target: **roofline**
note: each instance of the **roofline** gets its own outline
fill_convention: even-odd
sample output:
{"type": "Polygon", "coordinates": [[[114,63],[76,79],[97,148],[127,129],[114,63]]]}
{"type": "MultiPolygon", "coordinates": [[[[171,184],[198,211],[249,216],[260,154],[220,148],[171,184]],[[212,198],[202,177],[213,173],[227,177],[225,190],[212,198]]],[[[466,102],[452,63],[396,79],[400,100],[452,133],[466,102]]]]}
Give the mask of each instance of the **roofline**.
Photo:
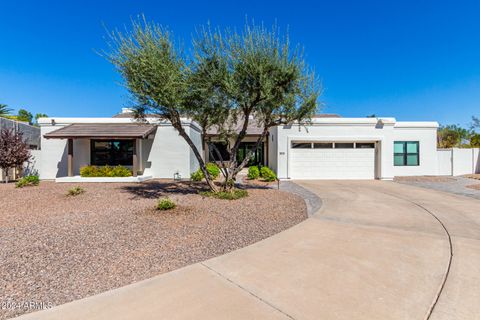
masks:
{"type": "Polygon", "coordinates": [[[399,122],[396,122],[394,128],[435,128],[435,129],[439,127],[439,123],[435,121],[403,121],[399,122]]]}
{"type": "MultiPolygon", "coordinates": [[[[81,124],[97,124],[106,123],[104,124],[141,123],[137,120],[132,118],[121,118],[99,117],[50,117],[46,118],[39,118],[38,123],[40,127],[48,126],[52,126],[52,120],[54,121],[54,125],[66,125],[78,123],[81,124]]],[[[171,126],[170,121],[162,119],[156,118],[146,118],[147,123],[151,124],[155,124],[161,126],[171,126]]],[[[186,118],[181,118],[182,125],[189,126],[201,132],[203,130],[198,123],[190,119],[186,118]]]]}

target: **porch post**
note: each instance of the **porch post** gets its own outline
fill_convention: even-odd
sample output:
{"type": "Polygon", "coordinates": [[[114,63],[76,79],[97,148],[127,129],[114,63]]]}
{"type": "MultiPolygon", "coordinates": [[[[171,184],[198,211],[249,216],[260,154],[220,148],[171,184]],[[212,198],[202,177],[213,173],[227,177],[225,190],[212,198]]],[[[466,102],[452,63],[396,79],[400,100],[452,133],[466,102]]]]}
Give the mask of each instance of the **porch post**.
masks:
{"type": "Polygon", "coordinates": [[[68,176],[71,177],[73,176],[73,139],[69,138],[71,139],[68,139],[67,147],[68,159],[68,176]]]}
{"type": "Polygon", "coordinates": [[[133,142],[133,162],[132,166],[133,176],[136,177],[137,175],[138,167],[137,150],[137,139],[134,139],[133,142]]]}

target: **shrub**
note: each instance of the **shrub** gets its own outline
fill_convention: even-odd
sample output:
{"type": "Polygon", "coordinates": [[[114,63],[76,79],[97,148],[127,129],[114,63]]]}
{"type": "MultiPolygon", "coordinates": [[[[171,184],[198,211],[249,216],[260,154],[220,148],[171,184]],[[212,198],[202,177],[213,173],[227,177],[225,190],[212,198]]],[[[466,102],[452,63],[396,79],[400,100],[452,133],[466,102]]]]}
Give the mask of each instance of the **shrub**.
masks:
{"type": "Polygon", "coordinates": [[[214,179],[216,179],[220,174],[220,169],[217,164],[211,162],[206,164],[206,168],[210,176],[214,179]]]}
{"type": "MultiPolygon", "coordinates": [[[[220,172],[220,169],[217,164],[213,163],[207,163],[206,166],[207,171],[209,174],[211,178],[215,179],[219,176],[220,172]]],[[[200,181],[204,179],[204,175],[200,168],[199,169],[191,174],[191,180],[196,182],[200,181]]]]}
{"type": "Polygon", "coordinates": [[[67,193],[67,196],[76,196],[82,194],[86,192],[83,188],[79,186],[75,186],[75,187],[70,188],[67,193]]]}
{"type": "Polygon", "coordinates": [[[260,169],[260,174],[261,176],[264,180],[269,182],[274,181],[277,179],[276,174],[269,168],[265,166],[260,169]]]}
{"type": "Polygon", "coordinates": [[[191,180],[193,181],[197,181],[195,182],[201,181],[204,177],[203,173],[199,168],[198,170],[192,173],[191,174],[191,180]]]}
{"type": "Polygon", "coordinates": [[[35,186],[39,185],[40,181],[38,176],[34,175],[30,175],[23,177],[17,181],[16,186],[18,188],[22,188],[28,186],[35,186]]]}
{"type": "Polygon", "coordinates": [[[226,191],[215,192],[209,191],[201,192],[199,193],[203,196],[209,197],[212,197],[225,200],[234,200],[249,196],[248,195],[248,192],[246,190],[238,189],[234,189],[234,190],[230,192],[226,191]]]}
{"type": "Polygon", "coordinates": [[[251,180],[253,180],[259,178],[260,174],[260,170],[259,170],[258,166],[250,166],[248,169],[248,173],[247,178],[251,180]]]}
{"type": "Polygon", "coordinates": [[[125,167],[119,165],[114,167],[108,166],[98,166],[100,167],[89,165],[91,166],[85,166],[80,169],[80,175],[83,177],[127,177],[132,176],[132,171],[125,167]]]}
{"type": "Polygon", "coordinates": [[[167,197],[168,198],[165,198],[159,199],[156,207],[157,210],[168,210],[173,209],[177,206],[176,205],[172,200],[167,197]]]}

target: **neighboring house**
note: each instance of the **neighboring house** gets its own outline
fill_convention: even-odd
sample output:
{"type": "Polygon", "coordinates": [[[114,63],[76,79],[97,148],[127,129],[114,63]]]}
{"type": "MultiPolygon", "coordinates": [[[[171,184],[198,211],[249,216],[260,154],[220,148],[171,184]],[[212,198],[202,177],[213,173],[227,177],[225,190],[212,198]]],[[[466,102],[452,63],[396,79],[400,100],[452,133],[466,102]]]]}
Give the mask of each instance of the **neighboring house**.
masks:
{"type": "MultiPolygon", "coordinates": [[[[281,179],[391,179],[396,176],[421,175],[438,175],[438,164],[436,142],[438,122],[401,122],[391,118],[342,118],[336,115],[320,115],[313,118],[308,126],[291,125],[272,128],[258,152],[254,156],[250,164],[269,165],[281,179]]],[[[138,179],[157,178],[172,178],[179,173],[183,179],[199,168],[195,156],[185,141],[169,123],[153,117],[147,119],[147,123],[137,123],[128,111],[124,112],[112,118],[44,118],[39,120],[42,138],[42,151],[41,162],[38,167],[41,179],[56,179],[61,182],[62,177],[78,176],[81,167],[87,165],[122,165],[130,167],[138,179]]],[[[187,133],[199,149],[204,151],[206,161],[218,161],[209,145],[201,146],[201,127],[194,121],[182,119],[187,133]]],[[[241,161],[261,133],[253,120],[236,156],[241,161]]],[[[210,144],[215,143],[222,154],[226,157],[226,151],[219,142],[218,132],[210,130],[207,137],[210,144]]]]}
{"type": "MultiPolygon", "coordinates": [[[[28,146],[30,150],[40,150],[41,142],[40,132],[40,128],[35,126],[29,125],[28,123],[9,119],[4,118],[0,116],[0,131],[4,129],[12,129],[18,132],[22,132],[24,140],[26,140],[28,146]]],[[[2,182],[5,177],[3,170],[0,169],[0,178],[2,182]]],[[[13,178],[14,173],[12,169],[9,174],[10,178],[13,178]]],[[[32,162],[34,162],[38,159],[32,159],[32,162]]],[[[31,152],[36,154],[37,152],[31,152]]]]}

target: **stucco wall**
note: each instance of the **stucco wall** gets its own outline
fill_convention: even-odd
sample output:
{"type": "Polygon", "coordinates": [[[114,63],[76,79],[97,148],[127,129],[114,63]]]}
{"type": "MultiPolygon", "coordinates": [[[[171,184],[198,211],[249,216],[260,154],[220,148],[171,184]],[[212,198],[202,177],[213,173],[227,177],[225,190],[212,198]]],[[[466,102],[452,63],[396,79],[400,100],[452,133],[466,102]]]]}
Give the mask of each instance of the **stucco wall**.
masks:
{"type": "MultiPolygon", "coordinates": [[[[437,175],[438,171],[437,143],[436,128],[395,128],[393,139],[395,141],[419,141],[419,156],[420,166],[394,166],[393,168],[394,176],[407,176],[430,175],[437,175]]],[[[393,150],[390,156],[393,162],[393,150]]]]}
{"type": "Polygon", "coordinates": [[[442,149],[438,150],[438,165],[439,169],[438,174],[441,175],[452,175],[456,176],[460,175],[476,173],[480,173],[480,167],[479,148],[454,148],[450,149],[442,149]]]}

